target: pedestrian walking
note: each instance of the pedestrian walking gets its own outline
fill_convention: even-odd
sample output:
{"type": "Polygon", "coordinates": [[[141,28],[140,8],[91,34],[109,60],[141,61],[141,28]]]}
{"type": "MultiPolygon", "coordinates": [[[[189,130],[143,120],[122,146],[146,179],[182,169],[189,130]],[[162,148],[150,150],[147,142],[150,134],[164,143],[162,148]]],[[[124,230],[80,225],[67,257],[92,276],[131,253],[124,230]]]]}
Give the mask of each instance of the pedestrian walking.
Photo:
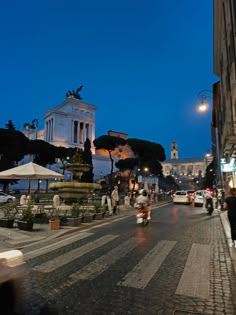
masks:
{"type": "Polygon", "coordinates": [[[115,186],[111,194],[111,198],[113,210],[113,214],[117,214],[117,208],[119,201],[119,199],[118,186],[115,186]]]}
{"type": "Polygon", "coordinates": [[[124,199],[124,205],[126,209],[129,209],[130,205],[130,198],[129,193],[126,193],[124,199]]]}
{"type": "Polygon", "coordinates": [[[229,193],[230,195],[226,198],[225,198],[223,206],[224,209],[228,210],[228,218],[230,225],[231,233],[232,245],[236,247],[236,188],[231,188],[229,193]]]}

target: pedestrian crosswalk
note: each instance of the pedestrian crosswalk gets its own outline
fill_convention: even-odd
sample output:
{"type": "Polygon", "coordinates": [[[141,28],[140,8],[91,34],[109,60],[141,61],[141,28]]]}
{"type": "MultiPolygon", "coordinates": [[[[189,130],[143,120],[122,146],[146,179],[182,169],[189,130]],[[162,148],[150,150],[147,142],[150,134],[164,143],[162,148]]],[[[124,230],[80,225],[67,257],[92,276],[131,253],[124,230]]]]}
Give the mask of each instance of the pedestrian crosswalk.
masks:
{"type": "MultiPolygon", "coordinates": [[[[25,253],[25,258],[27,262],[67,246],[80,240],[84,240],[83,243],[63,254],[57,256],[34,266],[32,270],[46,275],[81,258],[87,254],[92,253],[97,250],[96,254],[89,257],[90,261],[85,266],[78,270],[73,269],[57,288],[57,291],[66,287],[70,287],[80,281],[91,281],[95,279],[117,263],[123,258],[131,266],[126,269],[126,274],[121,275],[119,281],[114,284],[121,287],[144,290],[149,284],[160,268],[165,262],[175,247],[178,242],[169,240],[158,240],[143,257],[139,261],[135,261],[132,266],[129,261],[129,255],[131,255],[133,250],[137,250],[140,246],[144,246],[145,238],[131,237],[125,240],[121,235],[106,234],[94,239],[95,234],[88,232],[83,232],[79,234],[35,250],[25,253]]],[[[211,246],[204,244],[193,244],[190,251],[176,291],[177,295],[191,296],[203,298],[208,298],[209,294],[211,251],[211,246]]]]}
{"type": "Polygon", "coordinates": [[[153,276],[158,270],[161,265],[169,253],[176,243],[175,241],[161,241],[157,243],[157,244],[133,269],[133,270],[128,273],[121,281],[119,285],[137,288],[144,289],[147,285],[153,276]]]}

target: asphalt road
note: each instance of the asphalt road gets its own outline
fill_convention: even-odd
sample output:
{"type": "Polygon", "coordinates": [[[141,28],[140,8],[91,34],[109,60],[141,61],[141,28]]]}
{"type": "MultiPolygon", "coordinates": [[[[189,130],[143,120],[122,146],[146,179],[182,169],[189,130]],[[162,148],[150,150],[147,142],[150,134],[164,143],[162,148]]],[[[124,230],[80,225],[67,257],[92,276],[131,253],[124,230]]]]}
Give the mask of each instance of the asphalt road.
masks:
{"type": "Polygon", "coordinates": [[[137,225],[134,216],[120,218],[120,220],[59,238],[25,247],[23,251],[27,264],[27,275],[24,286],[25,306],[25,314],[39,314],[40,310],[45,303],[58,314],[115,314],[119,315],[134,314],[173,314],[177,315],[196,314],[227,314],[231,315],[236,314],[236,278],[232,265],[223,229],[219,215],[215,211],[210,218],[203,209],[190,206],[170,204],[152,211],[152,223],[145,227],[137,225]]]}

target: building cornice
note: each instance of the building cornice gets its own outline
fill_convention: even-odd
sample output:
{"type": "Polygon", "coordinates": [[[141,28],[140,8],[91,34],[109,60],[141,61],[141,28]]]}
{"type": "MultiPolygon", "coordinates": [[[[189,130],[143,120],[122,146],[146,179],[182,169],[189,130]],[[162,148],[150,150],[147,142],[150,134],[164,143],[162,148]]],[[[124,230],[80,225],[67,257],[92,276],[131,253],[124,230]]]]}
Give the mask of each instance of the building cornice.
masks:
{"type": "Polygon", "coordinates": [[[69,98],[68,98],[60,104],[55,107],[56,108],[50,109],[45,113],[44,118],[45,118],[49,115],[55,112],[60,112],[60,109],[64,107],[64,106],[69,104],[73,106],[78,106],[80,108],[95,112],[97,108],[96,107],[96,106],[82,101],[77,99],[69,98]]]}

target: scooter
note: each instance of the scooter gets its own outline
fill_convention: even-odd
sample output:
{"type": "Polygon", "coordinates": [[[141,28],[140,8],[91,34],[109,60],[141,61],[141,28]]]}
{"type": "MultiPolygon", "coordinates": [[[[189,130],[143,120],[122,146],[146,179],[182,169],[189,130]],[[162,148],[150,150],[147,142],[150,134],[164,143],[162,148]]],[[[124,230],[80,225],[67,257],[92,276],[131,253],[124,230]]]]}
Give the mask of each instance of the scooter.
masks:
{"type": "Polygon", "coordinates": [[[208,215],[212,215],[213,211],[214,211],[213,202],[213,198],[206,198],[206,200],[205,207],[208,213],[208,215]]]}
{"type": "Polygon", "coordinates": [[[147,210],[146,212],[145,208],[143,204],[136,204],[135,207],[138,212],[137,212],[136,216],[136,220],[137,224],[143,224],[144,226],[148,224],[149,222],[149,220],[147,218],[147,210]]]}

